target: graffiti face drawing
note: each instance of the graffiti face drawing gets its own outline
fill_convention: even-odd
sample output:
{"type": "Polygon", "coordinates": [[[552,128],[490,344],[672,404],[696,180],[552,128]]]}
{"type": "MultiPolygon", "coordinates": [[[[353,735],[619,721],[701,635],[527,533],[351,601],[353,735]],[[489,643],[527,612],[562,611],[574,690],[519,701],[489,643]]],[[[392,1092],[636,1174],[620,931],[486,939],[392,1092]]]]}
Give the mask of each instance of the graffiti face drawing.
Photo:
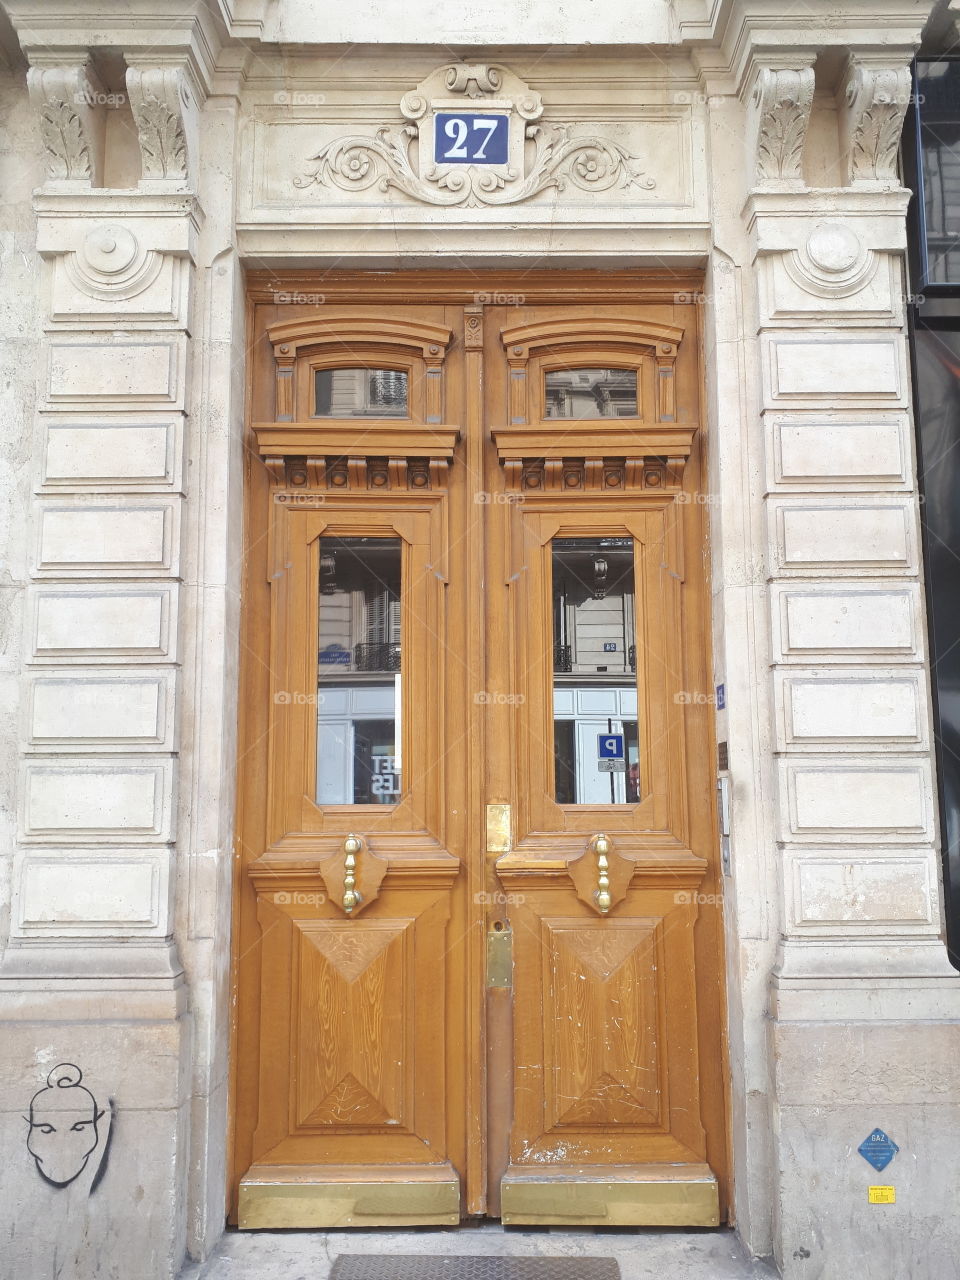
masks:
{"type": "Polygon", "coordinates": [[[48,1074],[46,1086],[37,1092],[31,1100],[27,1146],[42,1177],[53,1186],[64,1187],[80,1175],[99,1142],[98,1123],[104,1114],[89,1091],[81,1085],[82,1073],[74,1064],[61,1063],[48,1074]]]}

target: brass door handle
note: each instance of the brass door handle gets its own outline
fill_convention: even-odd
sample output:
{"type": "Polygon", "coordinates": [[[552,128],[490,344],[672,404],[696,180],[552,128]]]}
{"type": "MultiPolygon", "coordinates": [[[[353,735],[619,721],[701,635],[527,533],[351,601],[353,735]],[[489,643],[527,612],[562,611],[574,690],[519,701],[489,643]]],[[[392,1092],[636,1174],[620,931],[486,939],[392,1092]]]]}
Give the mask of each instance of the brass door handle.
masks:
{"type": "Polygon", "coordinates": [[[362,896],[356,888],[357,856],[362,848],[362,841],[356,836],[350,833],[343,842],[344,862],[342,907],[349,916],[362,901],[362,896]]]}
{"type": "Polygon", "coordinates": [[[365,838],[355,833],[350,833],[341,840],[337,849],[319,864],[319,872],[326,888],[329,901],[343,911],[346,916],[355,918],[377,901],[382,883],[389,867],[389,861],[370,848],[365,838]]]}
{"type": "Polygon", "coordinates": [[[636,861],[617,850],[614,840],[605,834],[600,833],[587,840],[583,852],[567,862],[568,871],[578,898],[586,906],[600,915],[607,916],[626,898],[636,861]]]}
{"type": "Polygon", "coordinates": [[[605,834],[598,834],[594,839],[593,843],[597,858],[597,889],[593,896],[599,913],[605,915],[609,913],[612,905],[609,874],[610,866],[608,856],[610,849],[610,843],[605,834]]]}

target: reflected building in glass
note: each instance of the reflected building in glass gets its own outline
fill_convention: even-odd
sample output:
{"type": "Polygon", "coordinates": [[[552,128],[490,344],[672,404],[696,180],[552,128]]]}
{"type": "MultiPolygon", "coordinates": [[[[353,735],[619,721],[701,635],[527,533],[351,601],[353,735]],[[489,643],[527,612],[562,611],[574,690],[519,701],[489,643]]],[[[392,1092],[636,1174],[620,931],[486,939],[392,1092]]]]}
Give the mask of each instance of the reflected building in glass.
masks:
{"type": "Polygon", "coordinates": [[[400,633],[401,547],[399,538],[322,538],[320,542],[317,765],[316,799],[318,804],[396,804],[401,794],[400,753],[400,633]]]}
{"type": "Polygon", "coordinates": [[[631,538],[600,537],[556,539],[553,544],[553,699],[556,801],[562,804],[636,803],[640,800],[634,566],[634,544],[631,538]]]}

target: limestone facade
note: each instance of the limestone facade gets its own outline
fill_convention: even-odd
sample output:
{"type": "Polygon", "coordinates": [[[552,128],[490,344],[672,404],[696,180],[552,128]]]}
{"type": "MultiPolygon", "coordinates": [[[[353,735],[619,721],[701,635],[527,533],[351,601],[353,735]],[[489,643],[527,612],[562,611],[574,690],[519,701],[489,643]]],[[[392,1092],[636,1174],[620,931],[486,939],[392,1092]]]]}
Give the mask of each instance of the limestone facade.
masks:
{"type": "Polygon", "coordinates": [[[727,691],[717,736],[728,744],[731,829],[725,908],[736,1227],[754,1254],[774,1254],[785,1277],[956,1276],[960,1239],[954,1191],[960,1171],[960,983],[942,944],[937,827],[905,313],[906,193],[897,174],[897,144],[911,86],[908,68],[934,4],[889,0],[808,1],[801,14],[751,0],[506,5],[321,6],[304,1],[0,0],[2,320],[3,652],[0,665],[3,958],[0,966],[2,1202],[16,1220],[10,1276],[175,1277],[186,1255],[202,1259],[223,1231],[229,1115],[230,946],[246,359],[244,268],[270,265],[304,270],[471,266],[493,278],[501,266],[702,266],[705,317],[715,681],[727,691]],[[441,191],[387,146],[364,146],[382,125],[395,142],[416,114],[415,95],[462,66],[523,85],[554,152],[537,153],[512,191],[441,191]],[[23,1113],[59,1063],[75,1063],[102,1113],[99,1148],[68,1187],[51,1190],[25,1146],[23,1113]],[[855,1148],[879,1124],[903,1152],[885,1176],[875,1176],[855,1148]],[[558,158],[562,138],[581,143],[601,173],[558,158]],[[896,1182],[896,1206],[867,1205],[869,1182],[896,1182]]]}

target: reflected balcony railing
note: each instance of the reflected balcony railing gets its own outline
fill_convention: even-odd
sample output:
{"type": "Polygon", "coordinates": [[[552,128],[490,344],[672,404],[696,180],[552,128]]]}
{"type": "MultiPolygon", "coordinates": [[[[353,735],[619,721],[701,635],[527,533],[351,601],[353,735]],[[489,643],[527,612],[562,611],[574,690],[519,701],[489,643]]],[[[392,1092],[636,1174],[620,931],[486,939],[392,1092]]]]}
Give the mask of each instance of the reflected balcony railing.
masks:
{"type": "Polygon", "coordinates": [[[399,672],[401,668],[400,644],[395,642],[369,644],[359,643],[354,646],[354,669],[359,672],[399,672]]]}

